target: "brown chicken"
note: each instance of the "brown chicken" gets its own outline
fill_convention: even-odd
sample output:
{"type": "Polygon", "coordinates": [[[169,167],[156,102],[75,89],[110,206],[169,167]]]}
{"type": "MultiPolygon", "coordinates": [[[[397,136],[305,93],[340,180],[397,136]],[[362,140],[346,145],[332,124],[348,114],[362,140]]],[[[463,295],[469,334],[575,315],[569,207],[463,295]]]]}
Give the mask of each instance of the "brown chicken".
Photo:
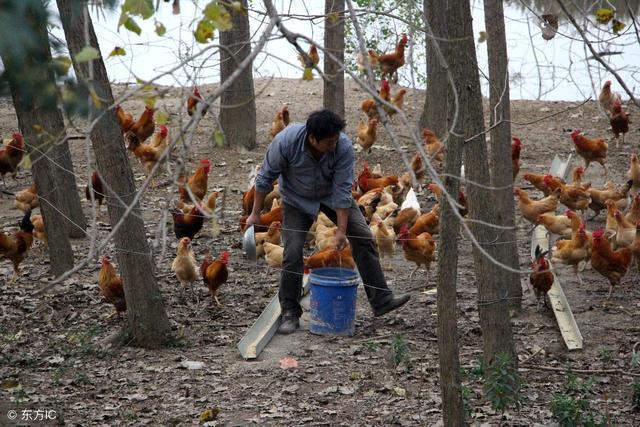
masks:
{"type": "Polygon", "coordinates": [[[186,214],[178,209],[171,209],[170,211],[172,215],[174,224],[174,232],[177,239],[187,237],[193,241],[195,235],[202,229],[204,221],[204,215],[196,205],[186,214]]]}
{"type": "MultiPolygon", "coordinates": [[[[377,68],[379,65],[379,54],[374,50],[370,49],[367,51],[368,63],[370,68],[373,69],[377,68]]],[[[360,51],[359,51],[356,57],[356,62],[359,72],[364,74],[365,68],[364,57],[360,51]]]]}
{"type": "Polygon", "coordinates": [[[397,185],[400,179],[396,176],[385,176],[380,178],[370,178],[364,177],[361,181],[359,178],[358,182],[360,189],[365,193],[373,189],[382,188],[393,185],[397,185]]]}
{"type": "Polygon", "coordinates": [[[16,208],[24,212],[30,211],[39,206],[39,203],[37,193],[37,188],[34,183],[31,187],[18,191],[15,196],[15,204],[16,208]]]}
{"type": "Polygon", "coordinates": [[[389,262],[387,269],[391,270],[392,266],[391,262],[394,256],[395,250],[395,244],[396,234],[392,226],[388,226],[384,221],[374,215],[374,219],[371,220],[370,228],[375,241],[381,259],[387,258],[389,262]]]}
{"type": "Polygon", "coordinates": [[[284,106],[282,110],[277,113],[273,122],[270,133],[272,138],[273,138],[279,133],[286,128],[287,124],[289,124],[285,122],[285,114],[288,118],[289,114],[288,107],[284,106]]]}
{"type": "Polygon", "coordinates": [[[145,174],[149,175],[154,166],[160,159],[164,151],[167,147],[168,128],[164,125],[159,125],[159,132],[155,134],[151,142],[149,143],[140,143],[138,139],[131,140],[129,148],[138,159],[143,167],[145,174]]]}
{"type": "Polygon", "coordinates": [[[619,210],[615,210],[614,217],[617,224],[616,229],[615,240],[617,247],[628,247],[632,244],[635,237],[635,224],[629,221],[627,221],[619,210]]]}
{"type": "Polygon", "coordinates": [[[398,78],[398,74],[397,70],[405,64],[405,59],[404,55],[406,46],[408,42],[407,34],[402,34],[402,35],[396,46],[394,52],[383,54],[378,57],[378,61],[381,73],[381,79],[392,78],[393,82],[397,84],[398,78]]]}
{"type": "MultiPolygon", "coordinates": [[[[426,174],[426,168],[424,164],[421,156],[418,151],[413,157],[410,165],[411,169],[415,175],[417,187],[416,188],[417,190],[420,186],[426,174]]],[[[413,183],[412,174],[409,172],[405,172],[400,178],[400,184],[404,187],[413,187],[413,183]]]]}
{"type": "Polygon", "coordinates": [[[362,148],[364,152],[371,153],[371,148],[376,141],[377,135],[377,131],[378,119],[374,118],[370,119],[368,123],[360,122],[357,129],[357,134],[356,141],[362,148]]]}
{"type": "Polygon", "coordinates": [[[155,109],[149,106],[145,106],[145,109],[138,120],[129,128],[125,135],[125,139],[131,148],[131,144],[136,145],[144,142],[155,133],[154,113],[155,109]]]}
{"type": "Polygon", "coordinates": [[[13,263],[14,274],[9,283],[15,282],[19,275],[19,266],[26,258],[33,242],[33,233],[34,227],[30,219],[31,212],[27,211],[23,217],[19,225],[19,229],[10,235],[0,232],[0,258],[4,257],[13,263]]]}
{"type": "Polygon", "coordinates": [[[407,225],[407,228],[412,227],[417,219],[420,215],[420,211],[415,209],[414,207],[407,207],[400,210],[398,214],[395,218],[393,226],[395,232],[398,233],[404,225],[407,225]]]}
{"type": "Polygon", "coordinates": [[[425,149],[430,158],[439,162],[444,162],[444,155],[445,151],[444,146],[435,134],[431,130],[427,128],[423,128],[422,132],[423,138],[425,142],[425,149]]]}
{"type": "MultiPolygon", "coordinates": [[[[282,223],[283,219],[283,206],[277,206],[268,212],[261,215],[259,219],[259,224],[255,224],[255,231],[259,232],[262,231],[267,231],[269,226],[274,222],[278,221],[282,223]]],[[[246,220],[248,216],[245,215],[241,217],[240,222],[241,231],[244,232],[246,229],[246,220]]]]}
{"type": "MultiPolygon", "coordinates": [[[[542,192],[545,196],[549,195],[551,191],[549,187],[545,184],[544,179],[546,175],[544,174],[526,173],[522,176],[523,180],[528,182],[532,185],[538,190],[542,192]]],[[[554,177],[555,179],[559,180],[560,184],[565,182],[559,179],[561,178],[554,177]]]]}
{"type": "Polygon", "coordinates": [[[632,182],[631,191],[634,193],[640,193],[640,162],[638,158],[637,154],[633,153],[630,159],[630,167],[627,172],[627,176],[632,182]]]}
{"type": "Polygon", "coordinates": [[[552,263],[560,263],[572,266],[580,284],[583,284],[582,279],[579,273],[579,266],[581,262],[587,262],[591,256],[591,243],[586,231],[584,223],[580,225],[577,231],[572,233],[571,240],[557,240],[553,249],[552,263]]]}
{"type": "MultiPolygon", "coordinates": [[[[399,110],[403,109],[404,102],[404,98],[406,94],[407,90],[405,89],[399,89],[396,93],[391,96],[391,103],[399,110]]],[[[387,114],[391,117],[397,113],[396,109],[389,107],[385,105],[384,108],[387,114]]]]}
{"type": "Polygon", "coordinates": [[[327,248],[310,256],[304,260],[304,266],[309,269],[328,267],[332,267],[354,269],[356,265],[352,255],[351,249],[347,247],[339,251],[332,246],[327,248]]]}
{"type": "Polygon", "coordinates": [[[552,213],[546,213],[538,215],[536,223],[545,227],[549,232],[560,236],[564,238],[570,238],[572,233],[571,222],[570,218],[564,215],[556,215],[552,213]]]}
{"type": "Polygon", "coordinates": [[[598,98],[600,104],[604,111],[611,112],[616,101],[621,101],[621,97],[619,93],[611,90],[611,81],[609,80],[604,83],[598,98]]]}
{"type": "Polygon", "coordinates": [[[425,282],[427,282],[431,262],[435,261],[435,254],[436,244],[430,233],[426,232],[416,235],[411,232],[405,223],[400,229],[399,240],[402,244],[403,251],[406,260],[415,263],[416,267],[409,276],[409,280],[412,280],[413,275],[423,264],[427,270],[427,276],[425,282]]]}
{"type": "Polygon", "coordinates": [[[632,185],[632,181],[630,179],[627,183],[621,186],[617,186],[612,183],[607,183],[603,189],[588,188],[588,191],[591,198],[591,202],[589,206],[594,212],[594,217],[598,216],[601,210],[606,209],[606,201],[610,199],[616,202],[616,207],[619,209],[625,209],[627,205],[627,200],[628,194],[632,185]]]}
{"type": "Polygon", "coordinates": [[[217,297],[218,289],[228,280],[228,270],[227,268],[230,256],[229,251],[223,251],[218,259],[214,260],[213,259],[210,254],[207,254],[201,266],[201,274],[205,285],[209,290],[212,297],[219,307],[221,304],[217,297]]]}
{"type": "MultiPolygon", "coordinates": [[[[196,170],[192,176],[187,179],[187,184],[192,193],[199,201],[203,199],[207,192],[208,180],[208,174],[210,173],[211,165],[210,161],[207,159],[200,160],[200,165],[196,170]]],[[[186,188],[182,184],[179,188],[180,200],[186,202],[190,202],[191,198],[186,188]]],[[[184,178],[181,178],[182,182],[184,182],[184,178]]]]}
{"type": "Polygon", "coordinates": [[[522,144],[520,139],[516,137],[512,137],[513,141],[511,147],[511,152],[512,170],[513,180],[515,181],[520,169],[520,156],[522,144]]]}
{"type": "Polygon", "coordinates": [[[203,102],[204,106],[202,109],[202,116],[204,116],[208,109],[208,105],[204,104],[204,99],[199,91],[198,87],[194,87],[193,91],[187,100],[187,112],[190,117],[196,112],[198,102],[203,102]]]}
{"type": "Polygon", "coordinates": [[[178,280],[182,286],[183,295],[186,287],[190,286],[195,293],[195,289],[192,285],[198,278],[198,268],[196,262],[195,255],[191,247],[191,239],[187,237],[184,237],[179,240],[177,248],[177,253],[172,263],[171,271],[174,271],[178,280]]]}
{"type": "MultiPolygon", "coordinates": [[[[376,118],[380,118],[376,106],[376,100],[372,98],[364,100],[361,104],[362,111],[366,114],[369,119],[376,118]]],[[[387,80],[382,80],[378,94],[382,99],[388,102],[391,102],[390,86],[387,80]]]]}
{"type": "Polygon", "coordinates": [[[625,219],[630,222],[634,223],[638,220],[640,220],[640,194],[636,194],[633,200],[631,207],[625,216],[625,219]]]}
{"type": "Polygon", "coordinates": [[[304,69],[303,78],[305,80],[311,80],[313,67],[318,65],[320,59],[316,45],[310,45],[309,49],[306,56],[299,54],[298,59],[304,69]]]}
{"type": "Polygon", "coordinates": [[[564,184],[563,185],[559,179],[555,179],[550,175],[546,175],[544,179],[545,185],[552,191],[559,189],[561,190],[560,198],[560,202],[570,209],[584,213],[588,209],[591,199],[588,191],[579,186],[564,184]]]}
{"type": "Polygon", "coordinates": [[[590,182],[583,183],[582,180],[584,173],[584,167],[580,166],[576,166],[572,172],[572,185],[581,186],[582,188],[587,189],[591,186],[590,182]]]}
{"type": "Polygon", "coordinates": [[[115,313],[119,316],[126,311],[126,302],[122,278],[117,273],[108,256],[103,256],[101,269],[98,274],[98,284],[101,293],[106,300],[106,301],[115,306],[115,313]]]}
{"type": "Polygon", "coordinates": [[[280,221],[275,221],[270,224],[268,231],[255,233],[255,237],[256,251],[257,257],[262,257],[265,255],[264,244],[266,242],[277,245],[281,244],[281,233],[282,229],[280,221]]]}
{"type": "Polygon", "coordinates": [[[518,206],[522,216],[530,222],[536,224],[538,215],[549,212],[554,213],[557,207],[561,191],[559,188],[555,190],[548,196],[538,201],[534,201],[529,198],[527,192],[517,187],[514,187],[514,194],[519,198],[518,206]]]}
{"type": "Polygon", "coordinates": [[[97,171],[94,171],[92,174],[90,183],[86,185],[85,190],[85,195],[87,200],[91,202],[91,195],[93,192],[93,197],[100,208],[105,196],[103,187],[102,182],[97,171]]]}
{"type": "Polygon", "coordinates": [[[630,248],[623,248],[613,251],[608,240],[604,235],[604,231],[600,229],[593,232],[593,238],[591,256],[591,267],[607,279],[610,284],[609,292],[607,298],[611,296],[614,285],[619,285],[621,280],[626,274],[632,261],[632,252],[630,248]]]}
{"type": "Polygon", "coordinates": [[[43,242],[46,247],[48,245],[48,241],[43,218],[42,215],[35,215],[30,219],[34,227],[32,234],[33,234],[33,237],[43,242]]]}
{"type": "Polygon", "coordinates": [[[428,232],[429,234],[434,235],[439,233],[439,216],[440,212],[439,203],[433,206],[430,212],[420,215],[416,220],[416,221],[409,231],[412,234],[417,236],[424,232],[428,232]]]}
{"type": "Polygon", "coordinates": [[[571,135],[572,140],[575,146],[577,154],[583,158],[585,162],[585,172],[588,168],[591,162],[595,162],[600,163],[604,169],[603,175],[607,175],[608,172],[606,164],[608,145],[602,138],[594,139],[588,138],[581,134],[579,130],[574,130],[571,135]]]}
{"type": "Polygon", "coordinates": [[[622,142],[624,145],[625,135],[629,130],[629,114],[623,111],[620,100],[615,101],[612,110],[610,114],[610,124],[616,140],[616,149],[619,145],[619,137],[622,133],[622,142]]]}
{"type": "Polygon", "coordinates": [[[281,246],[267,242],[263,244],[265,255],[265,261],[269,267],[278,268],[282,266],[283,260],[283,256],[284,248],[281,246]]]}
{"type": "Polygon", "coordinates": [[[115,105],[115,111],[116,117],[120,127],[123,134],[127,133],[131,128],[134,125],[135,121],[131,113],[124,110],[120,105],[115,105]]]}
{"type": "Polygon", "coordinates": [[[14,132],[10,140],[6,141],[3,148],[0,151],[0,175],[6,188],[6,184],[4,176],[8,173],[12,174],[13,178],[15,179],[17,172],[18,165],[22,161],[25,150],[24,140],[22,134],[18,132],[14,132]]]}
{"type": "Polygon", "coordinates": [[[529,278],[538,302],[538,307],[541,299],[546,307],[547,307],[545,296],[551,288],[554,282],[554,276],[550,269],[548,261],[544,258],[548,251],[542,252],[539,246],[536,246],[535,253],[535,257],[532,261],[531,267],[532,271],[529,278]]]}

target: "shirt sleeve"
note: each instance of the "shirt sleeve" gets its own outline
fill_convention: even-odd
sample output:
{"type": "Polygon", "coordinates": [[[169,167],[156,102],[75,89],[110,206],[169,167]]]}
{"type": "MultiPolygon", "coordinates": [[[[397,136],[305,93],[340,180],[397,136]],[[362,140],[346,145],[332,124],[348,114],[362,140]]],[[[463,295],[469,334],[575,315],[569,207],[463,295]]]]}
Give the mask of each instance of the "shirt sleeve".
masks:
{"type": "Polygon", "coordinates": [[[340,143],[345,145],[346,149],[342,150],[338,154],[333,180],[333,189],[331,198],[332,208],[349,208],[352,203],[352,188],[354,171],[355,155],[351,141],[343,134],[340,143]]]}
{"type": "Polygon", "coordinates": [[[261,193],[270,193],[273,189],[273,182],[277,179],[284,169],[286,165],[286,159],[283,153],[283,134],[286,132],[280,132],[268,147],[267,151],[260,170],[255,181],[256,190],[261,193]]]}

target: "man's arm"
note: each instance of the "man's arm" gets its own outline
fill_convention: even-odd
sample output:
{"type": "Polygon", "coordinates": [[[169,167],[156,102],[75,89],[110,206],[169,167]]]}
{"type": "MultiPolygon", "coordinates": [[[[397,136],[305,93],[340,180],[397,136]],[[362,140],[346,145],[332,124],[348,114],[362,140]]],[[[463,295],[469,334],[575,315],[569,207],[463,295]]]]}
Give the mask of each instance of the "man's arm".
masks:
{"type": "Polygon", "coordinates": [[[246,222],[248,227],[254,224],[260,225],[260,212],[264,203],[265,198],[268,193],[261,192],[256,190],[254,197],[254,201],[251,213],[246,222]]]}
{"type": "Polygon", "coordinates": [[[348,221],[349,208],[336,208],[335,210],[337,217],[337,230],[334,239],[334,243],[337,250],[342,250],[347,243],[346,232],[348,221]]]}

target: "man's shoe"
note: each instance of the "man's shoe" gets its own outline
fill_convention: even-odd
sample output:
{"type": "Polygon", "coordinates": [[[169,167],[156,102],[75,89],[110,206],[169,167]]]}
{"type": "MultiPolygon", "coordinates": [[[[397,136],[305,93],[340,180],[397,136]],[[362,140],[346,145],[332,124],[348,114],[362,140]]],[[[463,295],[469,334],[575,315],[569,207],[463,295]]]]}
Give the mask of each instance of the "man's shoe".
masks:
{"type": "Polygon", "coordinates": [[[299,317],[292,313],[284,313],[282,316],[282,321],[279,327],[277,332],[280,334],[285,334],[285,335],[293,333],[299,326],[299,317]]]}
{"type": "Polygon", "coordinates": [[[409,301],[411,296],[408,294],[401,294],[397,295],[393,295],[387,302],[382,305],[378,307],[373,307],[374,316],[377,317],[381,316],[398,308],[405,304],[409,301]]]}

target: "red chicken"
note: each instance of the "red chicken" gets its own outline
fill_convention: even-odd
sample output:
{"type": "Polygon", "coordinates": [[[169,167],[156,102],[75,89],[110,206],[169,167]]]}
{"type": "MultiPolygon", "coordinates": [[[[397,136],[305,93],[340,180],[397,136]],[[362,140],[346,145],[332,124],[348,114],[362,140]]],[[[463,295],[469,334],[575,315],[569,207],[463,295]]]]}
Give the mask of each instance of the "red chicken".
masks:
{"type": "Polygon", "coordinates": [[[90,183],[86,185],[85,190],[85,195],[87,200],[91,202],[91,194],[93,191],[93,197],[96,202],[100,207],[104,199],[105,195],[103,187],[102,182],[97,171],[94,171],[92,174],[90,183]]]}
{"type": "MultiPolygon", "coordinates": [[[[187,112],[190,117],[196,112],[197,104],[204,101],[204,99],[200,93],[198,87],[194,87],[193,92],[189,97],[187,101],[187,112]]],[[[205,104],[202,110],[202,116],[204,116],[208,109],[208,105],[205,104]]]]}
{"type": "Polygon", "coordinates": [[[10,172],[15,180],[18,164],[21,162],[25,151],[24,140],[22,134],[18,132],[12,134],[12,139],[5,143],[5,147],[0,150],[0,175],[6,188],[6,183],[4,179],[4,175],[10,172]]]}
{"type": "Polygon", "coordinates": [[[622,108],[621,102],[619,99],[614,102],[612,110],[610,114],[610,123],[611,127],[616,139],[616,148],[618,148],[619,135],[622,134],[622,142],[624,145],[625,135],[629,130],[629,114],[623,111],[622,108]]]}
{"type": "Polygon", "coordinates": [[[129,128],[125,135],[125,140],[129,142],[129,147],[131,150],[131,144],[142,143],[154,134],[155,130],[154,113],[155,109],[145,105],[145,109],[138,120],[129,128]]]}
{"type": "Polygon", "coordinates": [[[124,110],[120,105],[115,105],[115,112],[117,120],[120,126],[121,130],[123,134],[127,133],[131,128],[134,125],[135,121],[133,118],[132,114],[124,110]]]}
{"type": "Polygon", "coordinates": [[[511,156],[513,176],[514,182],[520,170],[520,156],[522,144],[520,139],[516,137],[513,137],[513,142],[511,146],[511,156]]]}
{"type": "MultiPolygon", "coordinates": [[[[255,224],[255,231],[259,232],[262,231],[267,231],[269,226],[274,222],[278,221],[282,223],[283,221],[283,210],[282,206],[277,206],[268,212],[261,215],[259,219],[259,224],[255,224]]],[[[246,220],[248,217],[248,215],[243,215],[240,219],[240,224],[241,230],[243,233],[246,229],[246,220]]]]}
{"type": "Polygon", "coordinates": [[[204,222],[204,216],[198,207],[194,206],[187,214],[178,209],[173,209],[170,211],[172,215],[174,223],[174,232],[177,239],[180,239],[184,237],[188,237],[192,240],[197,233],[201,230],[204,222]]]}
{"type": "Polygon", "coordinates": [[[378,61],[381,73],[381,79],[391,77],[394,83],[397,83],[398,79],[398,74],[397,70],[405,64],[404,52],[408,41],[407,35],[403,33],[400,39],[396,46],[394,52],[383,54],[378,57],[378,61]]]}
{"type": "Polygon", "coordinates": [[[126,302],[122,278],[117,273],[108,256],[104,256],[102,259],[102,265],[98,275],[98,283],[101,293],[105,299],[115,307],[115,313],[119,316],[126,311],[126,302]]]}
{"type": "Polygon", "coordinates": [[[351,249],[347,247],[340,251],[336,251],[335,247],[330,246],[321,251],[316,253],[305,259],[304,266],[309,269],[325,267],[330,267],[354,269],[356,265],[352,255],[351,249]]]}
{"type": "Polygon", "coordinates": [[[149,143],[141,143],[136,139],[131,141],[129,148],[139,160],[146,174],[149,175],[157,162],[159,161],[164,151],[167,147],[168,128],[164,125],[160,125],[158,133],[154,135],[153,141],[149,143]]]}
{"type": "Polygon", "coordinates": [[[539,304],[541,298],[546,308],[547,306],[545,296],[552,287],[554,280],[554,275],[549,269],[549,264],[545,257],[548,251],[543,252],[539,246],[536,246],[535,253],[535,257],[531,264],[532,272],[529,279],[539,304]]]}
{"type": "MultiPolygon", "coordinates": [[[[208,159],[200,160],[200,165],[196,170],[192,176],[187,179],[188,186],[193,194],[198,200],[202,200],[205,196],[207,192],[208,176],[212,165],[208,159]]],[[[190,202],[191,200],[188,190],[181,185],[179,188],[180,200],[184,202],[190,202]]],[[[183,183],[185,178],[184,177],[180,179],[183,183]]]]}
{"type": "Polygon", "coordinates": [[[626,274],[632,261],[632,252],[630,248],[621,248],[613,251],[608,240],[604,235],[604,232],[601,228],[593,232],[592,237],[591,266],[609,281],[610,287],[607,299],[611,296],[614,285],[619,285],[621,280],[626,274]]]}
{"type": "Polygon", "coordinates": [[[424,232],[418,235],[413,234],[409,229],[408,224],[403,224],[400,230],[399,241],[401,242],[405,257],[407,260],[415,263],[416,267],[409,276],[409,280],[411,280],[414,273],[419,269],[421,265],[424,265],[427,270],[427,282],[430,265],[435,259],[435,254],[436,244],[433,238],[428,232],[424,232]]]}
{"type": "Polygon", "coordinates": [[[210,254],[206,255],[201,266],[201,274],[205,285],[209,290],[212,297],[218,306],[222,305],[217,298],[218,289],[228,280],[228,271],[227,266],[229,261],[230,255],[228,251],[223,251],[218,259],[214,260],[210,254]]]}
{"type": "Polygon", "coordinates": [[[594,139],[587,138],[581,134],[579,130],[574,130],[571,135],[572,140],[576,148],[576,152],[585,160],[585,172],[591,162],[596,162],[601,164],[604,169],[604,175],[609,174],[605,163],[607,156],[608,145],[602,138],[594,139]]]}
{"type": "Polygon", "coordinates": [[[19,229],[10,235],[0,232],[0,256],[10,260],[13,263],[14,275],[9,283],[15,282],[19,275],[19,266],[26,257],[33,242],[33,234],[34,226],[30,220],[31,212],[27,211],[20,222],[19,229]]]}

